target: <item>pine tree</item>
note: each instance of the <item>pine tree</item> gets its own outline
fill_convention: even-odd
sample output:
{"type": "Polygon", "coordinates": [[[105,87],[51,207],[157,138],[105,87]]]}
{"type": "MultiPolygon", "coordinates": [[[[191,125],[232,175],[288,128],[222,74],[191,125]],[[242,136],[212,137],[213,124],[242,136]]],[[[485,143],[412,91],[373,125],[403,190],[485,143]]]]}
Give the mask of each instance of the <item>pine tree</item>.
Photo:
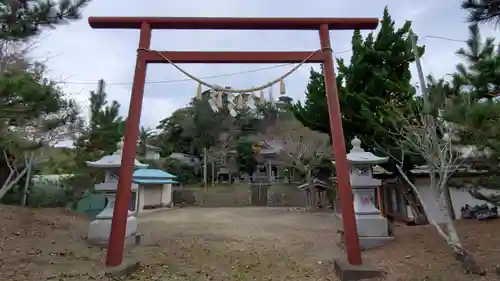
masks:
{"type": "Polygon", "coordinates": [[[59,24],[63,24],[70,20],[75,20],[80,18],[80,10],[91,0],[62,0],[58,1],[48,0],[4,0],[0,5],[0,39],[5,40],[21,40],[26,39],[39,33],[42,26],[52,27],[59,24]]]}
{"type": "Polygon", "coordinates": [[[457,76],[461,78],[460,83],[454,87],[460,87],[467,86],[472,94],[475,95],[470,98],[479,99],[483,98],[492,99],[491,93],[500,92],[499,84],[500,86],[500,70],[498,66],[498,62],[497,47],[494,42],[494,38],[487,38],[483,41],[480,34],[478,24],[469,25],[469,38],[466,42],[467,48],[461,48],[455,53],[465,60],[465,64],[461,63],[457,65],[457,76]]]}
{"type": "MultiPolygon", "coordinates": [[[[38,34],[43,26],[49,27],[79,18],[79,10],[90,0],[63,0],[59,1],[39,0],[6,0],[0,2],[0,42],[2,46],[0,56],[0,150],[9,156],[0,158],[0,186],[11,186],[17,182],[9,182],[8,171],[8,158],[19,158],[26,154],[27,148],[22,145],[27,142],[23,137],[19,137],[18,132],[26,127],[35,126],[34,131],[41,132],[48,132],[67,118],[69,123],[74,122],[74,102],[66,99],[56,84],[44,77],[45,71],[43,64],[33,62],[28,59],[23,45],[29,42],[34,36],[38,34]]],[[[23,174],[18,172],[15,178],[19,178],[23,174]]],[[[23,171],[23,167],[18,167],[17,171],[23,171]]]]}
{"type": "Polygon", "coordinates": [[[463,0],[460,8],[467,10],[469,13],[469,19],[468,17],[469,22],[473,23],[494,22],[497,26],[500,22],[500,2],[497,0],[463,0]]]}
{"type": "Polygon", "coordinates": [[[253,148],[253,143],[247,139],[242,138],[238,140],[236,148],[236,155],[238,168],[240,172],[245,172],[251,177],[255,171],[258,163],[257,162],[256,155],[253,148]]]}
{"type": "MultiPolygon", "coordinates": [[[[386,149],[390,149],[393,145],[391,138],[383,131],[378,131],[378,127],[387,127],[390,121],[385,114],[394,108],[404,108],[409,103],[413,102],[414,90],[410,82],[411,76],[409,66],[415,59],[408,36],[410,31],[411,23],[407,21],[400,30],[396,28],[387,8],[385,8],[380,31],[376,34],[370,33],[366,38],[362,37],[359,30],[354,31],[352,38],[352,55],[349,65],[342,59],[337,59],[338,68],[337,83],[345,138],[348,143],[355,135],[363,140],[363,144],[373,148],[377,142],[386,149]]],[[[305,102],[295,104],[293,110],[298,120],[311,129],[330,134],[329,118],[325,92],[324,77],[322,71],[311,70],[310,79],[307,89],[305,102]]],[[[424,50],[420,48],[422,55],[424,50]]]]}
{"type": "MultiPolygon", "coordinates": [[[[380,30],[376,35],[372,32],[363,38],[359,30],[354,31],[352,38],[352,54],[349,65],[342,59],[337,59],[338,70],[337,83],[346,147],[355,136],[363,140],[363,144],[367,149],[384,156],[391,155],[390,161],[382,166],[402,179],[401,191],[418,216],[418,222],[424,222],[425,218],[414,193],[408,191],[404,177],[396,167],[395,159],[404,159],[403,171],[406,177],[411,178],[410,170],[416,165],[424,163],[422,158],[409,153],[401,154],[402,150],[392,135],[387,133],[387,128],[397,128],[402,121],[400,117],[409,112],[410,105],[416,102],[414,97],[415,91],[411,83],[410,63],[414,62],[415,58],[409,36],[411,23],[407,22],[399,29],[395,29],[395,23],[392,19],[387,8],[385,8],[380,30]]],[[[328,109],[326,100],[323,73],[312,70],[306,94],[306,100],[304,104],[298,103],[294,106],[294,113],[303,124],[311,129],[330,134],[328,109]]],[[[425,52],[423,47],[418,47],[421,55],[425,52]]]]}
{"type": "Polygon", "coordinates": [[[80,160],[80,164],[83,166],[85,161],[91,160],[94,161],[105,155],[111,154],[116,151],[116,145],[123,136],[122,127],[124,122],[123,118],[119,116],[119,112],[120,104],[116,101],[112,101],[109,105],[106,99],[105,86],[104,80],[100,80],[97,91],[92,91],[89,98],[90,104],[90,117],[88,126],[77,140],[75,144],[77,151],[77,155],[80,160]]]}
{"type": "MultiPolygon", "coordinates": [[[[311,68],[309,80],[306,91],[306,98],[304,104],[299,101],[292,106],[292,110],[297,119],[304,125],[314,130],[324,133],[330,134],[329,120],[328,107],[326,98],[326,94],[323,71],[318,72],[311,68]]],[[[341,108],[343,109],[346,103],[346,97],[341,94],[341,108]]],[[[337,77],[337,84],[340,85],[341,78],[337,77]]]]}
{"type": "Polygon", "coordinates": [[[153,133],[151,129],[141,126],[139,131],[138,144],[137,152],[137,156],[143,158],[146,156],[147,150],[148,145],[153,133]]]}
{"type": "Polygon", "coordinates": [[[456,141],[458,146],[473,150],[465,160],[464,164],[473,170],[480,172],[478,176],[467,179],[453,180],[450,184],[459,187],[467,187],[472,196],[487,201],[496,205],[500,205],[500,196],[493,194],[482,192],[482,188],[499,191],[500,169],[500,102],[496,97],[500,92],[500,56],[493,38],[487,38],[482,42],[477,24],[469,28],[470,36],[466,43],[467,49],[462,48],[456,53],[466,60],[457,66],[458,73],[453,76],[460,80],[460,84],[452,83],[451,88],[458,94],[448,95],[449,102],[454,103],[445,113],[448,120],[456,125],[456,141]]]}
{"type": "Polygon", "coordinates": [[[489,102],[473,102],[468,104],[464,103],[455,107],[456,113],[461,118],[456,123],[460,126],[459,135],[459,144],[469,149],[474,148],[468,155],[464,163],[473,171],[480,173],[476,176],[465,179],[456,179],[451,182],[453,186],[467,188],[471,195],[478,199],[500,206],[500,195],[497,193],[484,192],[483,188],[496,191],[500,190],[499,181],[500,183],[500,103],[497,99],[489,102]],[[458,112],[462,109],[462,113],[458,112]]]}

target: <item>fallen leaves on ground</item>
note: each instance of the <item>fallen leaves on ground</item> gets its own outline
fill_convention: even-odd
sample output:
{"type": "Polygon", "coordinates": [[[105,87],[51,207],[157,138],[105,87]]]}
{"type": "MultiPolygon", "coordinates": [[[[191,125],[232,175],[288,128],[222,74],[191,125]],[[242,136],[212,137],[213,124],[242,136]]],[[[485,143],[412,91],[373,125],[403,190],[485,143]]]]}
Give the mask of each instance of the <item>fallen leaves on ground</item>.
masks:
{"type": "Polygon", "coordinates": [[[62,280],[77,279],[86,275],[99,274],[104,269],[99,266],[102,262],[104,249],[88,245],[84,239],[86,227],[88,223],[86,218],[61,208],[49,209],[33,209],[10,206],[0,205],[0,280],[18,281],[45,280],[62,280]]]}
{"type": "MultiPolygon", "coordinates": [[[[342,255],[334,245],[336,240],[334,217],[327,214],[310,214],[270,208],[208,209],[187,208],[153,215],[140,221],[141,232],[146,233],[142,245],[128,248],[126,256],[142,262],[140,270],[128,276],[114,279],[124,281],[142,280],[155,281],[176,280],[180,281],[197,280],[237,281],[250,280],[268,281],[295,280],[317,280],[321,281],[336,280],[331,271],[333,257],[342,255]]],[[[113,280],[105,271],[104,263],[105,249],[89,245],[84,237],[88,223],[87,218],[62,209],[30,209],[0,205],[0,280],[19,281],[34,281],[49,280],[62,281],[113,280]]],[[[365,262],[383,266],[389,273],[383,280],[430,281],[500,280],[495,272],[500,264],[500,220],[487,222],[469,221],[457,221],[457,227],[467,249],[471,251],[488,273],[485,277],[464,274],[459,263],[455,261],[441,239],[430,226],[416,227],[402,226],[396,227],[396,239],[385,247],[363,252],[365,262]]]]}
{"type": "MultiPolygon", "coordinates": [[[[297,253],[306,253],[303,245],[310,247],[314,237],[302,238],[309,233],[302,228],[282,228],[283,224],[274,226],[273,222],[267,223],[264,215],[262,225],[255,228],[250,225],[240,231],[249,239],[223,234],[233,224],[230,218],[226,224],[217,224],[209,220],[199,224],[176,224],[174,229],[171,224],[155,222],[144,223],[139,227],[147,233],[144,244],[127,249],[127,258],[138,259],[143,265],[139,271],[116,280],[233,280],[287,280],[291,279],[304,280],[334,280],[326,270],[325,263],[302,262],[304,256],[297,253]],[[248,234],[251,229],[257,231],[262,230],[266,235],[248,234]]],[[[89,245],[84,238],[88,222],[85,217],[60,209],[31,209],[0,205],[0,280],[18,281],[63,280],[81,281],[88,280],[112,280],[104,265],[105,249],[89,245]]],[[[289,214],[285,211],[271,211],[266,212],[268,217],[277,214],[289,214]]],[[[252,216],[252,211],[244,211],[245,215],[252,216]]],[[[241,228],[246,223],[240,220],[241,228]]]]}
{"type": "Polygon", "coordinates": [[[488,221],[466,220],[456,220],[457,230],[462,239],[465,248],[472,253],[479,263],[482,269],[487,271],[485,276],[465,274],[460,263],[454,259],[450,250],[432,226],[397,226],[395,231],[396,237],[394,241],[384,247],[367,251],[363,255],[366,262],[384,267],[388,271],[388,276],[381,280],[422,281],[459,281],[500,280],[500,275],[497,274],[497,266],[500,266],[500,219],[488,221]]]}

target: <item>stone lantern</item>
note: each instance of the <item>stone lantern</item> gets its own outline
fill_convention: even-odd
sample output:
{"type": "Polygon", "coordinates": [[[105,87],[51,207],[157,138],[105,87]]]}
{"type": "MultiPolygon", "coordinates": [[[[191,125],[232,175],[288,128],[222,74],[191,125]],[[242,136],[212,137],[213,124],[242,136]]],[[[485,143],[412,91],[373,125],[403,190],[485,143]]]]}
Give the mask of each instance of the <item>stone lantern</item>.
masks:
{"type": "MultiPolygon", "coordinates": [[[[92,162],[88,161],[86,162],[87,166],[103,170],[105,173],[105,179],[103,183],[96,184],[94,187],[95,191],[102,192],[106,199],[106,205],[104,208],[88,226],[88,233],[87,237],[89,242],[102,245],[108,243],[111,229],[111,225],[116,197],[116,193],[118,181],[118,175],[121,164],[122,157],[123,143],[121,140],[117,145],[117,151],[110,155],[105,156],[99,160],[92,162]]],[[[126,239],[136,234],[137,230],[137,223],[135,215],[135,212],[129,211],[127,221],[125,237],[126,239]]],[[[146,168],[148,165],[135,160],[135,168],[146,168]]],[[[133,196],[131,202],[133,209],[136,210],[137,204],[137,196],[133,196]]],[[[132,194],[137,191],[138,185],[133,183],[131,187],[132,194]]]]}
{"type": "Polygon", "coordinates": [[[376,208],[374,202],[377,197],[377,188],[382,185],[380,180],[373,178],[373,166],[383,163],[388,161],[389,157],[379,157],[370,152],[368,152],[361,148],[361,140],[356,137],[351,141],[352,148],[347,155],[347,160],[349,165],[350,177],[350,182],[352,187],[353,197],[353,203],[361,249],[367,249],[382,246],[394,238],[389,235],[389,226],[386,218],[382,216],[380,210],[376,208]]]}

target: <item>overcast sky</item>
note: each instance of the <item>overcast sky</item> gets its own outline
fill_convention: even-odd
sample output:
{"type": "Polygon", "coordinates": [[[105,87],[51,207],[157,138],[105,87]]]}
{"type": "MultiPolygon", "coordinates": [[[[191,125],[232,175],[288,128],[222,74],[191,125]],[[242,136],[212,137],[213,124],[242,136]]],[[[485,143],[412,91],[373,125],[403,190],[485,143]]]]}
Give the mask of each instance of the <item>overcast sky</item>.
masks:
{"type": "MultiPolygon", "coordinates": [[[[87,16],[100,16],[245,17],[382,17],[384,6],[388,6],[397,26],[401,26],[405,20],[411,20],[415,31],[421,38],[427,36],[438,36],[461,40],[467,39],[466,13],[460,9],[458,0],[433,1],[429,0],[387,0],[383,1],[353,0],[348,1],[332,0],[297,1],[283,0],[140,0],[94,0],[84,11],[82,20],[44,32],[35,56],[41,58],[52,57],[47,63],[52,78],[68,82],[62,86],[65,91],[84,105],[87,101],[89,91],[95,89],[97,80],[106,79],[108,98],[119,101],[122,106],[120,114],[127,116],[139,31],[135,30],[93,30],[88,26],[87,16]]],[[[258,51],[305,50],[312,51],[320,47],[317,32],[291,31],[184,31],[153,31],[152,49],[163,50],[251,50],[258,51]]],[[[141,124],[154,129],[160,120],[170,115],[175,109],[185,106],[195,94],[196,83],[189,82],[151,83],[146,85],[141,124]]],[[[421,43],[426,45],[426,53],[423,62],[424,71],[439,76],[452,72],[459,58],[453,54],[464,43],[428,38],[424,38],[421,43]]],[[[280,76],[292,67],[284,66],[268,70],[207,80],[212,83],[237,88],[244,88],[263,84],[280,76]]],[[[203,65],[183,65],[185,69],[200,77],[244,71],[271,65],[225,65],[221,64],[203,65]]],[[[296,99],[303,99],[311,65],[305,65],[286,80],[287,94],[296,99]]],[[[169,64],[148,65],[147,81],[179,80],[186,78],[169,64]]],[[[352,31],[331,31],[332,48],[337,56],[348,58],[352,31]]],[[[482,30],[484,36],[496,34],[492,29],[485,26],[482,30]]]]}

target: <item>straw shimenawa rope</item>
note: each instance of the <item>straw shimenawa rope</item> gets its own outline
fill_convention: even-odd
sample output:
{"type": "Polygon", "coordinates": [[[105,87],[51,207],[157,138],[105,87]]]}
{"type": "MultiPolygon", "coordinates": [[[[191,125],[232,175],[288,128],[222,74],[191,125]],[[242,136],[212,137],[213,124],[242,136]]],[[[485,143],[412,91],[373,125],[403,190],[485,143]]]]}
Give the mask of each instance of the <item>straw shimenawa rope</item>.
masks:
{"type": "Polygon", "coordinates": [[[260,86],[247,89],[240,89],[224,88],[220,86],[214,85],[204,81],[191,74],[173,62],[159,51],[146,49],[147,48],[139,48],[138,51],[142,50],[150,52],[154,52],[161,56],[164,60],[168,62],[185,75],[190,78],[202,85],[203,85],[213,90],[218,91],[222,91],[226,93],[252,93],[261,90],[265,89],[283,80],[294,72],[305,63],[318,52],[322,50],[320,49],[313,52],[297,65],[293,68],[280,77],[272,81],[267,83],[260,86]]]}

